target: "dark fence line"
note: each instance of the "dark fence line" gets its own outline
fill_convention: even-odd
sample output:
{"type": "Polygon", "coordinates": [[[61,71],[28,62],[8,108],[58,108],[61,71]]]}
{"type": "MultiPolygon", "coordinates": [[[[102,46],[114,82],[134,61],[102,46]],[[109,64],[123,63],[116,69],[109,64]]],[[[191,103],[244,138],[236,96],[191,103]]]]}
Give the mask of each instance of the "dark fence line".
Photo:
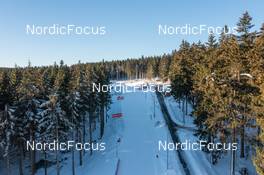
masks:
{"type": "MultiPolygon", "coordinates": [[[[180,142],[179,138],[177,134],[177,124],[172,120],[167,108],[167,107],[164,101],[163,95],[158,91],[156,91],[156,93],[161,109],[162,113],[167,125],[172,139],[174,143],[176,143],[180,142]]],[[[184,170],[186,175],[190,175],[190,171],[184,158],[183,159],[183,155],[182,150],[177,150],[177,153],[180,161],[184,170]]]]}
{"type": "Polygon", "coordinates": [[[116,168],[115,175],[118,175],[120,164],[120,159],[118,159],[116,168]]]}

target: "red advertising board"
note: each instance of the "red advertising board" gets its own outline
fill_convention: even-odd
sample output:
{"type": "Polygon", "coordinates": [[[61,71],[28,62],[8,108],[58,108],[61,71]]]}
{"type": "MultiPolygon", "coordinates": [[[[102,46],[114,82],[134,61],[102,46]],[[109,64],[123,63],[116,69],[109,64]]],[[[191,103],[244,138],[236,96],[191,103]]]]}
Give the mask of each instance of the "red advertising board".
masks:
{"type": "Polygon", "coordinates": [[[112,114],[112,118],[119,118],[123,116],[123,114],[121,113],[114,113],[116,114],[112,114]]]}
{"type": "Polygon", "coordinates": [[[119,118],[123,117],[122,109],[121,107],[121,103],[124,98],[124,97],[125,96],[119,95],[115,97],[115,100],[113,100],[113,104],[111,108],[112,114],[112,118],[119,118]]]}

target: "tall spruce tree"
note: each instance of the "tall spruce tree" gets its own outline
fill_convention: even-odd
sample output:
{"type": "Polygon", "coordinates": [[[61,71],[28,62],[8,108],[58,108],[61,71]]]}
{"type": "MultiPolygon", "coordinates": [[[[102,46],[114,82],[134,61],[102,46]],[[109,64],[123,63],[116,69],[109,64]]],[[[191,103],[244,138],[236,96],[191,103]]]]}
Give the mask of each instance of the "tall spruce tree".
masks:
{"type": "Polygon", "coordinates": [[[253,62],[252,69],[252,75],[257,78],[254,80],[260,89],[260,95],[254,100],[255,108],[254,110],[256,115],[258,126],[259,124],[259,130],[257,140],[258,140],[257,147],[256,156],[254,159],[254,163],[256,167],[257,172],[261,175],[264,175],[264,165],[263,161],[264,157],[264,109],[264,24],[263,24],[259,34],[254,44],[255,44],[252,55],[253,55],[252,60],[253,58],[252,64],[253,62]]]}
{"type": "MultiPolygon", "coordinates": [[[[105,117],[106,109],[108,108],[111,101],[111,97],[108,91],[107,92],[103,91],[100,91],[98,94],[99,111],[100,127],[100,138],[102,138],[104,133],[105,121],[105,117]]],[[[95,83],[98,85],[100,84],[102,86],[106,86],[110,85],[110,80],[105,67],[105,63],[103,62],[99,65],[98,66],[96,72],[97,74],[97,78],[95,83]]]]}
{"type": "Polygon", "coordinates": [[[12,89],[11,82],[11,81],[7,71],[3,71],[1,75],[0,76],[0,110],[4,110],[5,109],[5,105],[11,104],[12,102],[12,92],[11,87],[12,89]]]}

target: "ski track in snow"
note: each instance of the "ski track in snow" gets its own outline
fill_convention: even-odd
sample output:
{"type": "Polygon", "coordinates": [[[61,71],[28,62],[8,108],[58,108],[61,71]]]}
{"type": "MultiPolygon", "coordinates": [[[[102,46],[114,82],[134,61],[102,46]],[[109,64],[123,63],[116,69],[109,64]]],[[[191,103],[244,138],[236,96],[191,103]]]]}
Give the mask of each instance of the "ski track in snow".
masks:
{"type": "MultiPolygon", "coordinates": [[[[79,166],[79,153],[75,151],[75,157],[76,175],[116,175],[116,168],[118,160],[120,160],[119,169],[117,175],[185,175],[184,171],[179,159],[176,151],[169,151],[168,156],[168,170],[167,167],[167,152],[158,150],[158,141],[166,141],[168,136],[168,142],[172,142],[159,105],[155,93],[145,93],[141,91],[133,93],[123,93],[124,99],[120,101],[117,100],[118,93],[112,96],[113,103],[108,114],[119,112],[123,113],[122,118],[109,118],[105,128],[105,134],[101,142],[106,142],[106,150],[101,152],[95,151],[91,157],[87,151],[84,157],[83,166],[79,166]],[[156,102],[154,108],[154,97],[156,102]],[[120,142],[116,141],[120,138],[120,142]],[[154,115],[154,110],[155,108],[155,118],[154,115]]],[[[190,150],[181,152],[192,175],[217,175],[228,174],[229,165],[225,161],[229,161],[229,157],[224,157],[216,168],[211,164],[207,155],[202,151],[195,151],[190,150]]],[[[199,139],[193,135],[194,124],[191,116],[187,115],[184,123],[182,120],[182,112],[175,101],[171,96],[165,99],[168,110],[174,122],[188,128],[177,128],[177,134],[181,142],[188,140],[191,142],[195,142],[199,139]]],[[[65,175],[72,175],[71,160],[71,154],[67,154],[62,157],[67,158],[67,160],[61,163],[62,166],[60,174],[65,175]]],[[[53,166],[48,169],[48,175],[56,175],[56,166],[53,166]]],[[[36,175],[40,175],[44,174],[44,168],[37,170],[36,175]]],[[[18,167],[14,166],[12,170],[12,174],[18,174],[18,167]]],[[[92,134],[95,139],[98,134],[98,129],[92,134]]],[[[188,114],[193,110],[189,107],[188,114]]],[[[26,168],[26,172],[30,169],[26,168]]],[[[3,174],[0,170],[1,175],[3,174]]]]}
{"type": "MultiPolygon", "coordinates": [[[[167,167],[167,152],[163,150],[158,150],[158,145],[159,141],[166,141],[168,132],[168,129],[164,121],[155,93],[137,91],[139,92],[127,93],[121,94],[125,97],[122,101],[117,101],[118,93],[112,96],[113,103],[109,112],[110,116],[106,124],[105,133],[101,142],[106,142],[106,150],[102,152],[95,151],[91,157],[88,152],[84,155],[83,166],[79,166],[79,153],[75,151],[75,157],[76,175],[115,175],[118,158],[120,161],[118,175],[185,175],[184,171],[175,151],[169,151],[168,156],[168,170],[167,167]],[[111,118],[111,113],[121,112],[124,115],[120,118],[111,118]],[[155,107],[155,119],[154,116],[154,97],[156,102],[155,107]],[[121,142],[117,142],[120,137],[121,142]]],[[[63,156],[68,158],[68,160],[63,162],[60,174],[68,175],[72,175],[72,167],[71,154],[63,156]]],[[[56,175],[56,166],[53,166],[48,169],[48,175],[56,175]]],[[[40,169],[37,173],[37,175],[44,174],[44,170],[40,169]]],[[[92,137],[96,138],[96,133],[94,133],[92,137]]],[[[170,135],[167,140],[171,142],[170,135]]]]}
{"type": "Polygon", "coordinates": [[[124,130],[122,140],[120,144],[119,152],[119,157],[121,161],[119,175],[161,175],[165,174],[178,175],[184,174],[180,163],[176,156],[176,152],[174,151],[169,153],[170,155],[170,164],[174,164],[173,167],[166,171],[166,159],[164,159],[165,151],[158,151],[158,142],[159,140],[163,141],[166,140],[167,128],[166,126],[161,128],[154,127],[156,122],[163,122],[163,118],[159,108],[158,107],[157,98],[156,101],[156,107],[155,118],[153,118],[154,109],[153,105],[153,101],[154,93],[149,93],[137,92],[135,93],[128,93],[124,95],[125,99],[122,104],[122,108],[124,115],[124,130]],[[156,157],[158,154],[158,158],[156,157]]]}
{"type": "MultiPolygon", "coordinates": [[[[193,118],[189,115],[185,116],[186,123],[183,123],[181,119],[182,115],[182,111],[175,102],[173,98],[169,97],[170,98],[165,98],[165,103],[171,116],[175,123],[180,125],[181,126],[186,126],[187,128],[181,128],[177,128],[177,134],[181,142],[186,142],[184,141],[188,140],[192,143],[194,143],[198,141],[197,137],[193,135],[194,133],[192,130],[188,129],[189,128],[191,128],[195,129],[195,125],[193,123],[193,118]]],[[[199,150],[186,150],[182,152],[185,160],[191,172],[191,174],[198,175],[218,175],[213,166],[209,161],[204,152],[199,150]]],[[[191,106],[188,104],[189,105],[188,110],[188,114],[190,114],[192,110],[191,106]]]]}
{"type": "Polygon", "coordinates": [[[125,175],[134,175],[136,171],[140,171],[144,174],[149,174],[154,175],[159,174],[160,168],[156,164],[157,158],[154,150],[157,146],[154,141],[155,141],[154,128],[150,119],[147,112],[146,101],[140,93],[135,93],[131,94],[127,94],[125,97],[126,100],[123,103],[123,109],[125,120],[125,126],[123,138],[120,145],[120,159],[121,161],[120,175],[124,174],[125,175]],[[127,152],[122,152],[122,150],[127,150],[127,152]]]}

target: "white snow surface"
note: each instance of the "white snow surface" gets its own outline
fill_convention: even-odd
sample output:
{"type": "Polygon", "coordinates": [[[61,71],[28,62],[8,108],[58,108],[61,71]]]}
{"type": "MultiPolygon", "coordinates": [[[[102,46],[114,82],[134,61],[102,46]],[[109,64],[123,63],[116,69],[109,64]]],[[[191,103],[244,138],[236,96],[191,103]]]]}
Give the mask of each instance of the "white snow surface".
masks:
{"type": "MultiPolygon", "coordinates": [[[[183,151],[183,155],[191,174],[196,175],[225,175],[230,174],[231,158],[231,152],[229,151],[225,154],[223,156],[216,165],[210,164],[210,156],[211,155],[199,150],[193,151],[195,150],[187,150],[183,151]]],[[[169,112],[174,122],[181,126],[176,132],[179,137],[180,142],[184,142],[187,140],[192,143],[196,142],[200,139],[196,136],[194,134],[196,127],[193,121],[195,119],[191,116],[192,108],[188,102],[188,110],[187,115],[184,116],[182,111],[178,104],[172,96],[169,97],[165,97],[165,102],[167,106],[169,112]],[[183,115],[185,118],[185,122],[183,122],[183,115]]],[[[244,167],[247,167],[250,175],[255,175],[257,174],[251,160],[250,156],[244,160],[239,157],[239,148],[236,154],[236,168],[235,173],[239,175],[240,174],[239,170],[244,167]]]]}
{"type": "MultiPolygon", "coordinates": [[[[156,175],[185,175],[184,171],[175,151],[171,151],[167,152],[162,150],[158,150],[158,145],[159,141],[167,141],[172,142],[162,115],[155,93],[138,91],[134,93],[116,94],[112,96],[113,103],[109,112],[108,113],[110,117],[106,125],[105,134],[101,142],[106,142],[106,150],[102,152],[95,152],[90,157],[88,151],[84,157],[84,166],[79,166],[79,155],[76,151],[75,157],[76,175],[156,175]],[[112,113],[117,113],[119,109],[123,116],[120,118],[111,118],[112,113]],[[125,96],[123,100],[117,100],[117,96],[121,95],[125,96]],[[117,171],[117,164],[118,160],[120,161],[119,166],[117,171]],[[155,105],[153,100],[155,97],[155,105]],[[154,114],[154,108],[155,110],[155,117],[154,114]]],[[[62,163],[61,174],[66,175],[72,175],[71,163],[71,153],[65,156],[69,158],[62,163]]],[[[56,164],[48,169],[48,175],[56,175],[56,164]]],[[[123,82],[130,85],[145,83],[142,81],[138,81],[136,82],[123,82]]],[[[37,175],[41,175],[44,174],[44,169],[38,170],[37,175]]]]}
{"type": "Polygon", "coordinates": [[[166,125],[157,127],[157,123],[164,123],[164,121],[156,97],[155,93],[144,93],[139,91],[135,93],[129,93],[125,94],[125,98],[122,105],[124,114],[124,131],[122,136],[122,140],[119,147],[120,168],[119,175],[156,175],[175,174],[179,175],[184,174],[181,164],[179,161],[175,151],[169,152],[168,171],[167,166],[166,151],[158,151],[158,141],[166,141],[168,131],[166,125]],[[155,117],[154,114],[154,104],[153,100],[155,97],[155,117]]]}
{"type": "MultiPolygon", "coordinates": [[[[162,115],[158,101],[155,93],[149,92],[143,92],[139,90],[136,92],[123,94],[119,93],[113,94],[111,108],[108,112],[110,117],[107,122],[105,128],[105,133],[102,140],[98,140],[99,126],[97,126],[97,130],[93,133],[93,138],[100,142],[106,142],[106,150],[102,151],[94,151],[91,157],[88,152],[85,152],[83,166],[79,166],[79,154],[76,150],[75,157],[76,175],[184,175],[185,173],[175,150],[167,152],[162,150],[158,150],[158,145],[159,141],[165,141],[172,142],[168,129],[162,115]],[[112,114],[121,112],[123,114],[121,118],[111,118],[112,114]],[[119,95],[124,96],[124,100],[116,100],[119,95]],[[119,167],[117,168],[119,160],[119,167]]],[[[186,162],[191,175],[223,175],[230,174],[230,154],[224,156],[217,165],[210,164],[210,156],[202,151],[193,151],[190,150],[181,152],[186,162]]],[[[191,105],[188,103],[188,114],[183,121],[182,111],[178,106],[177,102],[171,97],[166,97],[165,102],[174,122],[181,126],[176,132],[181,142],[187,141],[194,142],[198,141],[197,137],[193,135],[196,127],[193,123],[193,118],[190,114],[192,110],[191,105]]],[[[60,175],[72,175],[72,169],[71,152],[63,156],[68,159],[61,163],[62,166],[60,175]]],[[[154,82],[138,80],[139,81],[122,81],[122,83],[129,85],[139,85],[154,82]]],[[[56,175],[56,164],[48,168],[48,175],[56,175]]],[[[12,174],[18,174],[17,164],[13,166],[12,174]]],[[[44,175],[44,168],[37,170],[36,175],[44,175]]],[[[239,163],[244,163],[247,167],[249,160],[243,162],[239,161],[239,163]]],[[[28,161],[26,161],[27,171],[30,167],[28,161]]],[[[1,170],[0,164],[0,175],[4,174],[1,170]]],[[[249,173],[254,175],[254,169],[249,173]]]]}

